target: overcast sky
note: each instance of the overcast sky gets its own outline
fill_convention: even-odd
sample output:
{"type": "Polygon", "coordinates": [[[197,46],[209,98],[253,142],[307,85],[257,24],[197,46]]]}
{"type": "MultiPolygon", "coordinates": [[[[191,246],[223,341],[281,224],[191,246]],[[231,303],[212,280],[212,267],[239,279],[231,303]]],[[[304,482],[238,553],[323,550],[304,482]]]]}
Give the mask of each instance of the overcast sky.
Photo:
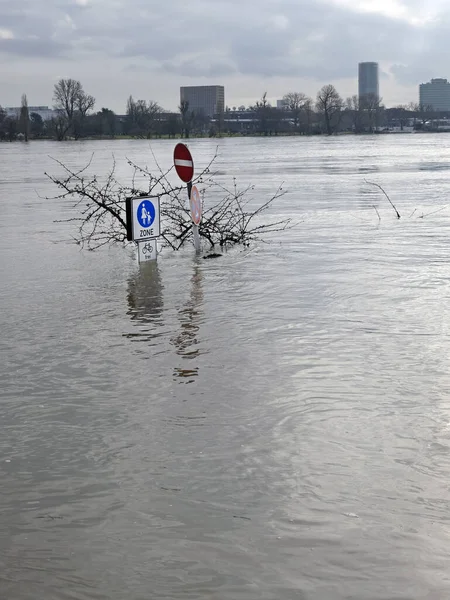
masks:
{"type": "Polygon", "coordinates": [[[356,93],[358,61],[378,61],[380,66],[380,93],[386,106],[418,100],[418,84],[433,77],[450,77],[449,47],[450,33],[450,2],[444,0],[283,0],[0,0],[0,106],[18,106],[22,92],[27,93],[30,105],[52,105],[53,84],[60,78],[79,78],[86,92],[95,96],[97,110],[104,106],[123,114],[128,96],[157,101],[166,109],[177,109],[180,85],[220,84],[225,86],[225,101],[229,107],[252,104],[266,91],[272,103],[289,91],[303,92],[314,97],[321,85],[333,83],[343,97],[356,93]]]}

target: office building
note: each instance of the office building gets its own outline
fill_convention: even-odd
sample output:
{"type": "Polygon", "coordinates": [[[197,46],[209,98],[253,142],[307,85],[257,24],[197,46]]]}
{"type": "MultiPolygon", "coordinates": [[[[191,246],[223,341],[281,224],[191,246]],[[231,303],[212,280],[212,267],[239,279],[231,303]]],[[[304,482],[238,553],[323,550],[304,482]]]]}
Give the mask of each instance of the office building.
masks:
{"type": "MultiPolygon", "coordinates": [[[[46,106],[28,106],[28,112],[30,116],[33,112],[37,114],[41,117],[43,121],[47,121],[51,119],[57,115],[57,111],[46,106]]],[[[19,118],[20,115],[21,107],[5,107],[4,111],[5,111],[7,117],[15,119],[15,118],[19,118]]]]}
{"type": "Polygon", "coordinates": [[[198,86],[180,87],[180,102],[187,101],[189,104],[189,109],[198,112],[202,112],[207,116],[211,118],[216,114],[224,112],[225,105],[224,90],[224,86],[213,85],[211,86],[198,86]]]}
{"type": "Polygon", "coordinates": [[[421,106],[431,108],[435,111],[450,111],[450,84],[447,79],[439,78],[431,79],[431,82],[420,84],[419,89],[419,101],[421,106]]]}
{"type": "Polygon", "coordinates": [[[374,62],[363,62],[359,63],[358,76],[358,84],[359,98],[360,100],[369,95],[378,99],[379,99],[379,86],[378,63],[374,62]]]}

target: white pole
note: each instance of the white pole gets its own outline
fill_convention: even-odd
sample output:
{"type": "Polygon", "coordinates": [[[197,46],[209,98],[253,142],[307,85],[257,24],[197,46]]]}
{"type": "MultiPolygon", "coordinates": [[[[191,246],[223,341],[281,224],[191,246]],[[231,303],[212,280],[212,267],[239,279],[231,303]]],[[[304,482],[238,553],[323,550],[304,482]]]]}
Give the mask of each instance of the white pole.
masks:
{"type": "MultiPolygon", "coordinates": [[[[199,226],[195,224],[194,223],[192,227],[193,231],[193,237],[194,245],[196,252],[200,252],[201,248],[201,245],[199,233],[199,226]]],[[[190,200],[192,188],[192,182],[188,182],[187,184],[187,188],[189,200],[190,200]]]]}
{"type": "Polygon", "coordinates": [[[201,248],[201,245],[199,233],[199,226],[195,224],[193,224],[193,234],[194,246],[197,252],[200,252],[201,248]]]}

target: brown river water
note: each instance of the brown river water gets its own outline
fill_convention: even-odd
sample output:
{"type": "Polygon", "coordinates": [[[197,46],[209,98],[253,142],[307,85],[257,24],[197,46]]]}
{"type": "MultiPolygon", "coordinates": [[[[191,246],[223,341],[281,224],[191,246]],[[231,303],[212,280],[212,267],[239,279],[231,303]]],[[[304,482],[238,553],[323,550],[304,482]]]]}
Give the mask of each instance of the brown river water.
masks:
{"type": "MultiPolygon", "coordinates": [[[[293,217],[296,227],[245,250],[235,249],[214,260],[198,259],[191,248],[181,253],[162,252],[157,262],[138,266],[133,246],[83,251],[71,241],[76,225],[54,222],[72,214],[67,203],[42,198],[57,193],[43,172],[60,173],[50,156],[80,168],[94,155],[91,169],[103,177],[115,156],[120,176],[129,177],[124,157],[152,166],[149,141],[0,144],[0,600],[431,600],[450,599],[450,135],[404,135],[324,138],[226,139],[219,142],[218,177],[223,183],[255,184],[254,202],[262,202],[282,181],[287,192],[264,218],[293,217]],[[381,183],[402,214],[399,221],[385,197],[364,179],[381,183]]],[[[208,163],[218,142],[196,139],[189,144],[199,170],[208,163]]],[[[162,167],[170,167],[174,141],[155,141],[150,144],[162,167]]]]}

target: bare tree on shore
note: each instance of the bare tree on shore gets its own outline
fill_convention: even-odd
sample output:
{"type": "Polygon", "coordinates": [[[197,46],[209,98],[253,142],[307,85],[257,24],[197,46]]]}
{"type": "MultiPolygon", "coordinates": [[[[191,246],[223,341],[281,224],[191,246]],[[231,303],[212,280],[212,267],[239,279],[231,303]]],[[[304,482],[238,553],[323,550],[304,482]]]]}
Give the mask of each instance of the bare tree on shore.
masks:
{"type": "Polygon", "coordinates": [[[129,133],[136,137],[143,137],[150,138],[157,128],[158,119],[162,112],[162,108],[157,102],[150,100],[148,103],[144,100],[134,100],[132,96],[130,95],[127,102],[127,107],[126,111],[127,117],[129,133]]]}
{"type": "Polygon", "coordinates": [[[260,100],[256,101],[254,108],[256,115],[258,123],[258,128],[259,132],[267,136],[269,132],[270,126],[270,114],[272,110],[272,106],[267,99],[267,92],[264,92],[260,100]]]}
{"type": "Polygon", "coordinates": [[[58,140],[63,140],[70,131],[78,138],[81,133],[81,126],[89,110],[93,108],[95,104],[95,100],[93,96],[86,94],[81,83],[73,79],[61,79],[55,84],[53,97],[54,103],[54,107],[58,112],[58,116],[55,120],[55,129],[58,140]]]}
{"type": "Polygon", "coordinates": [[[353,130],[356,133],[360,133],[364,128],[364,121],[363,116],[360,105],[359,97],[357,94],[347,98],[345,102],[345,109],[350,116],[353,130]]]}
{"type": "Polygon", "coordinates": [[[283,106],[290,112],[295,130],[298,131],[303,120],[307,120],[306,112],[310,107],[312,102],[310,98],[303,93],[297,92],[289,92],[283,96],[283,106]]]}
{"type": "Polygon", "coordinates": [[[82,89],[76,100],[76,109],[73,122],[73,131],[75,139],[79,139],[82,135],[83,131],[83,127],[86,119],[87,114],[90,110],[94,108],[95,104],[95,98],[91,95],[86,94],[82,89]]]}
{"type": "Polygon", "coordinates": [[[30,119],[28,107],[28,103],[26,94],[23,94],[21,98],[21,105],[19,117],[19,132],[23,135],[26,142],[28,142],[30,130],[30,119]]]}
{"type": "Polygon", "coordinates": [[[427,104],[415,103],[411,102],[409,105],[410,110],[414,111],[417,115],[423,127],[427,121],[431,120],[436,117],[435,112],[431,104],[427,104]]]}
{"type": "Polygon", "coordinates": [[[378,95],[373,93],[369,93],[362,96],[359,100],[359,107],[362,114],[365,118],[366,123],[368,128],[370,132],[373,132],[378,126],[380,119],[382,100],[378,95]]]}
{"type": "Polygon", "coordinates": [[[342,99],[333,85],[329,84],[324,86],[323,86],[317,95],[316,107],[318,112],[322,115],[324,122],[327,134],[330,135],[335,132],[339,125],[340,121],[343,104],[342,99]]]}
{"type": "Polygon", "coordinates": [[[179,109],[181,120],[181,133],[182,137],[188,138],[193,125],[194,117],[194,113],[190,109],[189,101],[185,100],[181,100],[179,107],[179,109]]]}

